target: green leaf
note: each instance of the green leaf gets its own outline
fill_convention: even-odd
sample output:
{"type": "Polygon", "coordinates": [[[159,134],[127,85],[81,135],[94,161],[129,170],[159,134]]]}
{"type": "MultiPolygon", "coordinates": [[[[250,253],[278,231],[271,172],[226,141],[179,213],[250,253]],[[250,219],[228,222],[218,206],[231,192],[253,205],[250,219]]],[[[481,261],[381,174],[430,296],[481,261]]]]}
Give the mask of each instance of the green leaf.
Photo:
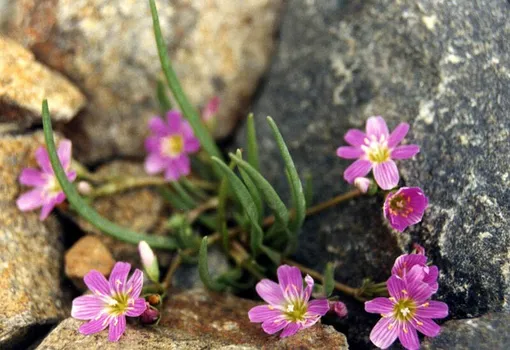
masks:
{"type": "Polygon", "coordinates": [[[202,240],[200,247],[199,254],[199,260],[198,267],[199,275],[204,285],[209,289],[215,291],[223,291],[226,287],[226,285],[215,280],[210,276],[208,266],[208,244],[207,242],[208,238],[206,235],[202,240]]]}
{"type": "Polygon", "coordinates": [[[173,181],[170,183],[176,193],[188,209],[194,208],[197,204],[195,200],[191,197],[181,184],[181,183],[177,181],[173,181]]]}
{"type": "Polygon", "coordinates": [[[169,250],[174,250],[178,247],[176,241],[170,237],[154,236],[140,233],[121,227],[99,215],[94,209],[90,207],[87,203],[78,193],[74,186],[68,180],[57,154],[53,134],[50,115],[47,101],[44,100],[42,106],[43,125],[45,140],[49,155],[50,161],[56,177],[69,202],[81,216],[97,228],[107,234],[115,238],[129,243],[136,244],[143,240],[147,242],[152,248],[157,248],[169,250]]]}
{"type": "Polygon", "coordinates": [[[252,113],[249,113],[247,121],[246,137],[247,143],[247,160],[249,164],[257,170],[260,170],[259,160],[258,147],[256,136],[256,131],[254,121],[254,117],[252,113]]]}
{"type": "MultiPolygon", "coordinates": [[[[227,227],[227,223],[226,206],[228,198],[229,190],[229,185],[228,181],[226,177],[224,177],[221,182],[218,192],[218,200],[217,215],[216,230],[221,234],[222,238],[222,242],[224,251],[228,253],[230,246],[229,237],[227,227]]],[[[235,166],[235,162],[231,161],[228,168],[233,169],[235,166]]]]}
{"type": "MultiPolygon", "coordinates": [[[[261,223],[263,215],[263,202],[260,196],[259,191],[251,179],[248,175],[243,169],[239,169],[240,174],[242,179],[246,186],[257,208],[258,216],[258,220],[259,224],[261,223]]],[[[236,154],[241,160],[242,158],[242,154],[240,150],[237,150],[236,154]]]]}
{"type": "Polygon", "coordinates": [[[159,103],[161,115],[162,119],[168,111],[172,109],[172,105],[170,100],[166,92],[166,89],[164,83],[160,80],[158,80],[157,85],[157,98],[159,103]]]}
{"type": "Polygon", "coordinates": [[[332,294],[333,291],[335,286],[334,273],[334,264],[332,263],[328,263],[325,268],[323,275],[325,277],[323,278],[324,294],[327,298],[328,297],[332,294]]]}
{"type": "Polygon", "coordinates": [[[196,136],[200,142],[202,147],[210,156],[214,156],[220,159],[223,158],[219,149],[205,126],[202,122],[200,117],[195,109],[189,101],[184,92],[173,68],[168,54],[167,49],[161,30],[155,0],[149,0],[153,22],[153,26],[156,43],[160,60],[161,66],[170,89],[181,110],[193,129],[196,136]]]}
{"type": "Polygon", "coordinates": [[[313,201],[313,179],[311,174],[306,172],[305,177],[305,186],[304,184],[305,201],[308,207],[309,207],[313,201]]]}
{"type": "Polygon", "coordinates": [[[258,215],[257,208],[249,192],[244,184],[228,166],[222,161],[216,157],[212,157],[213,162],[217,165],[221,173],[227,178],[232,189],[235,195],[238,199],[241,205],[248,216],[251,224],[250,237],[250,245],[252,252],[255,256],[259,253],[262,245],[263,237],[263,233],[262,229],[258,223],[258,215]]]}
{"type": "Polygon", "coordinates": [[[160,186],[158,190],[159,194],[167,201],[168,201],[173,208],[177,210],[186,210],[190,209],[175,192],[170,191],[170,189],[166,187],[162,186],[160,186]]]}
{"type": "Polygon", "coordinates": [[[293,207],[295,211],[295,214],[289,226],[292,232],[297,235],[303,223],[306,216],[306,200],[301,182],[293,161],[283,138],[277,126],[272,118],[268,117],[268,122],[271,127],[285,165],[286,172],[291,190],[293,207]]]}

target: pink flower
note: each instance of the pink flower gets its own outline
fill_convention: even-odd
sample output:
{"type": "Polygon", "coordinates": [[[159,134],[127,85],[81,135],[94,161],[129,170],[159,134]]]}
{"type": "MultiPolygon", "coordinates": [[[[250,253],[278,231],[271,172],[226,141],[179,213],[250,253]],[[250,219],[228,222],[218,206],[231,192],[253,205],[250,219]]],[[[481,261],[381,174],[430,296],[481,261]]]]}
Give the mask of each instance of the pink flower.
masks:
{"type": "Polygon", "coordinates": [[[366,133],[356,129],[350,129],[345,135],[343,139],[352,146],[345,146],[337,148],[337,155],[342,158],[349,159],[358,159],[346,169],[344,173],[344,179],[351,184],[356,178],[366,176],[373,169],[374,177],[377,183],[382,189],[387,190],[394,188],[399,183],[399,173],[394,160],[411,158],[419,152],[419,146],[415,145],[398,145],[405,137],[409,129],[409,124],[405,123],[400,123],[390,135],[386,123],[382,117],[378,116],[368,118],[366,125],[366,133]]]}
{"type": "MultiPolygon", "coordinates": [[[[42,146],[36,150],[35,157],[37,162],[41,169],[27,168],[23,170],[19,178],[21,184],[34,187],[33,189],[21,195],[17,200],[16,204],[21,211],[30,211],[42,207],[40,215],[40,221],[46,219],[55,206],[63,202],[66,198],[65,194],[62,190],[52,168],[47,150],[42,146]]],[[[70,169],[71,165],[71,153],[72,143],[68,140],[62,140],[59,145],[57,151],[58,157],[66,173],[68,180],[72,182],[76,177],[76,172],[70,169]]]]}
{"type": "Polygon", "coordinates": [[[439,275],[438,267],[434,265],[427,266],[427,258],[425,255],[417,254],[405,254],[400,256],[396,259],[393,267],[391,273],[396,276],[400,277],[401,279],[406,280],[409,272],[413,267],[418,266],[423,269],[423,282],[429,285],[433,293],[437,292],[438,288],[437,280],[439,275]]]}
{"type": "Polygon", "coordinates": [[[370,313],[380,313],[382,317],[371,331],[370,340],[379,348],[386,349],[398,338],[405,348],[410,350],[419,349],[420,345],[417,330],[429,337],[435,337],[440,333],[440,326],[431,320],[448,316],[448,306],[442,302],[429,300],[434,291],[426,283],[420,282],[423,278],[423,269],[417,266],[410,270],[406,281],[397,276],[391,276],[387,283],[390,298],[379,297],[365,303],[365,310],[370,313]]]}
{"type": "Polygon", "coordinates": [[[303,288],[303,280],[299,268],[283,265],[278,268],[277,273],[279,284],[267,279],[261,280],[256,286],[257,292],[261,298],[269,304],[257,306],[251,309],[248,314],[249,318],[251,322],[262,323],[262,327],[265,332],[269,334],[273,334],[279,331],[283,330],[279,337],[283,338],[292,335],[301,329],[307,328],[313,325],[324,315],[329,311],[329,304],[327,299],[320,299],[309,301],[314,283],[313,278],[308,275],[304,278],[307,287],[303,288]]]}
{"type": "Polygon", "coordinates": [[[220,100],[218,96],[215,96],[209,100],[207,104],[204,108],[202,112],[202,120],[207,124],[211,123],[214,119],[218,111],[220,103],[220,100]]]}
{"type": "Polygon", "coordinates": [[[109,335],[108,339],[113,342],[118,341],[121,336],[124,332],[126,327],[126,316],[131,317],[139,317],[146,309],[146,304],[145,299],[139,297],[143,286],[143,273],[137,268],[129,280],[127,279],[131,266],[129,263],[121,262],[117,262],[114,267],[110,275],[109,282],[99,271],[91,270],[84,278],[84,282],[93,294],[81,296],[73,300],[71,313],[72,317],[82,320],[90,320],[79,328],[80,333],[87,335],[97,333],[109,327],[109,335]]]}
{"type": "Polygon", "coordinates": [[[155,308],[151,307],[149,303],[146,303],[146,310],[141,314],[140,319],[141,323],[148,325],[154,324],[155,323],[159,320],[160,316],[160,312],[155,308]]]}
{"type": "Polygon", "coordinates": [[[393,228],[401,232],[402,232],[409,226],[417,223],[421,221],[425,210],[428,205],[428,200],[421,189],[418,187],[403,187],[393,193],[389,193],[386,198],[383,208],[385,217],[393,228]]]}
{"type": "Polygon", "coordinates": [[[333,311],[339,318],[343,318],[347,316],[348,312],[346,305],[342,302],[340,301],[336,301],[334,302],[330,302],[330,311],[333,311]]]}
{"type": "Polygon", "coordinates": [[[150,174],[156,174],[164,171],[166,180],[174,181],[190,173],[190,163],[189,154],[199,151],[200,144],[188,122],[184,120],[179,111],[173,110],[167,113],[167,118],[166,123],[161,118],[157,117],[152,118],[149,122],[149,127],[152,135],[147,138],[145,142],[145,147],[148,153],[145,163],[145,170],[150,174]]]}

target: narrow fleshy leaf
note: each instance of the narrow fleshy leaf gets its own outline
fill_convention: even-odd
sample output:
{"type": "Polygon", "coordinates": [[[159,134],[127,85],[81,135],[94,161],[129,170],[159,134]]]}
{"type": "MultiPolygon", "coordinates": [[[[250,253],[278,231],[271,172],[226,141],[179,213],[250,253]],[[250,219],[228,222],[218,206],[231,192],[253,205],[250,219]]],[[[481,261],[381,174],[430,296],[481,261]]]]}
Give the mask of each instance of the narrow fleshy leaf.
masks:
{"type": "Polygon", "coordinates": [[[295,210],[295,214],[289,226],[292,232],[297,235],[304,221],[306,214],[306,200],[301,182],[293,161],[283,138],[276,124],[272,118],[268,117],[267,119],[279,148],[281,155],[284,161],[285,167],[287,173],[292,196],[292,206],[295,210]]]}
{"type": "MultiPolygon", "coordinates": [[[[227,223],[226,206],[228,198],[229,191],[230,189],[228,180],[225,176],[221,181],[218,193],[217,221],[216,222],[216,230],[221,234],[223,247],[225,252],[229,252],[230,246],[229,237],[227,227],[227,223]]],[[[234,170],[235,164],[232,160],[229,165],[230,170],[234,170]]]]}
{"type": "Polygon", "coordinates": [[[158,191],[163,198],[170,203],[170,204],[174,209],[179,210],[186,210],[191,209],[182,200],[175,192],[173,192],[169,189],[163,186],[161,186],[158,191]]]}
{"type": "Polygon", "coordinates": [[[57,179],[69,202],[78,213],[85,219],[97,228],[107,234],[115,238],[129,243],[136,244],[143,240],[147,242],[151,247],[169,250],[173,250],[177,248],[175,240],[170,237],[156,236],[143,234],[121,227],[99,215],[94,209],[90,207],[87,203],[78,193],[76,189],[68,180],[64,170],[59,160],[56,150],[48,105],[47,101],[44,99],[42,106],[43,125],[45,140],[50,159],[51,164],[57,179]]]}
{"type": "Polygon", "coordinates": [[[174,182],[171,182],[171,185],[184,204],[185,204],[188,209],[193,208],[195,207],[197,203],[196,202],[183,187],[180,182],[176,181],[172,181],[174,182]]]}
{"type": "Polygon", "coordinates": [[[323,274],[324,278],[323,277],[324,296],[329,297],[332,293],[334,289],[335,284],[334,275],[334,264],[332,263],[327,263],[323,274]]]}
{"type": "Polygon", "coordinates": [[[157,97],[160,108],[161,117],[164,118],[164,117],[168,111],[172,109],[172,105],[170,100],[166,92],[166,88],[164,84],[161,80],[158,80],[157,85],[157,97]]]}
{"type": "Polygon", "coordinates": [[[307,173],[306,175],[305,173],[305,186],[304,184],[305,201],[308,207],[309,207],[313,201],[313,179],[311,174],[307,173]]]}
{"type": "MultiPolygon", "coordinates": [[[[240,168],[239,172],[243,181],[249,192],[253,200],[256,205],[258,214],[258,221],[260,225],[263,215],[263,202],[260,196],[259,191],[255,185],[252,180],[244,170],[240,168]]],[[[236,155],[242,160],[242,155],[240,150],[237,150],[236,155]]]]}
{"type": "Polygon", "coordinates": [[[211,290],[216,291],[222,291],[226,288],[225,284],[219,282],[211,277],[209,273],[207,255],[208,257],[208,244],[207,242],[208,236],[203,237],[200,247],[198,267],[199,273],[201,280],[206,287],[211,290]]]}
{"type": "Polygon", "coordinates": [[[246,139],[247,160],[249,164],[253,166],[256,170],[260,170],[258,147],[256,136],[256,132],[253,113],[250,113],[247,120],[246,139]]]}
{"type": "Polygon", "coordinates": [[[223,158],[219,149],[204,124],[203,124],[199,115],[186,96],[184,92],[173,68],[168,54],[166,45],[161,30],[155,0],[149,0],[153,22],[154,34],[160,60],[161,66],[170,89],[186,119],[188,120],[194,131],[195,135],[199,140],[204,150],[211,156],[215,156],[220,159],[223,158]]]}

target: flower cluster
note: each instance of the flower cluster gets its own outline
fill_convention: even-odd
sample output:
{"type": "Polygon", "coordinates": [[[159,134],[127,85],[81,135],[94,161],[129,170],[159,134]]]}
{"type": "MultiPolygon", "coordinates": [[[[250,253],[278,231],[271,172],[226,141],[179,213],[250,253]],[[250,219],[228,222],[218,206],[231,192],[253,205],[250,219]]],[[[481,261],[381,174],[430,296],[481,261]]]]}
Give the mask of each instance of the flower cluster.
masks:
{"type": "MultiPolygon", "coordinates": [[[[373,169],[374,180],[382,190],[390,191],[397,186],[400,178],[398,169],[394,160],[411,158],[420,151],[419,145],[399,145],[409,131],[409,123],[400,123],[390,134],[385,120],[379,116],[368,118],[366,125],[366,132],[350,128],[343,138],[351,146],[342,146],[337,149],[337,155],[344,159],[358,159],[344,171],[344,179],[348,182],[355,185],[362,193],[367,193],[371,184],[371,180],[365,177],[373,169]]],[[[409,226],[420,222],[429,201],[421,189],[417,187],[402,187],[396,191],[388,193],[384,204],[384,215],[392,227],[401,232],[409,226]]]]}
{"type": "Polygon", "coordinates": [[[448,305],[442,302],[430,300],[432,295],[438,291],[438,267],[427,265],[427,256],[420,254],[406,254],[397,258],[392,269],[392,274],[387,283],[389,298],[379,297],[365,303],[365,310],[370,313],[379,313],[382,317],[371,332],[370,339],[378,348],[387,349],[398,337],[403,346],[410,350],[419,349],[420,345],[417,331],[429,337],[437,336],[441,329],[432,319],[445,318],[448,314],[448,305]]]}

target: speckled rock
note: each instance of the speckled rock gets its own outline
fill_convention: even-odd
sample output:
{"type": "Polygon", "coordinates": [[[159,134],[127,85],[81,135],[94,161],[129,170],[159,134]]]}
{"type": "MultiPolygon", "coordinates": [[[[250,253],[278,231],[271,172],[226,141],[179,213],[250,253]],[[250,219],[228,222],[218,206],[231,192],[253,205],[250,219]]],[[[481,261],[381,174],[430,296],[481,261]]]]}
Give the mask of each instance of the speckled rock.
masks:
{"type": "MultiPolygon", "coordinates": [[[[344,144],[343,135],[350,128],[362,128],[370,115],[383,115],[392,129],[401,121],[408,121],[412,129],[406,140],[423,146],[417,159],[399,162],[403,184],[422,187],[431,201],[422,223],[400,235],[388,228],[382,216],[380,198],[361,198],[327,211],[308,220],[301,235],[301,246],[296,258],[319,269],[329,260],[337,261],[336,277],[340,281],[358,286],[366,275],[380,281],[387,278],[394,259],[413,241],[423,244],[431,257],[441,270],[439,298],[447,302],[454,317],[478,316],[492,310],[507,309],[510,290],[509,248],[510,186],[510,100],[508,92],[510,81],[509,2],[495,0],[485,0],[478,3],[424,0],[385,1],[319,1],[291,0],[283,19],[279,50],[255,109],[264,172],[279,191],[287,193],[277,148],[263,117],[271,114],[280,127],[299,170],[314,174],[315,203],[349,190],[341,175],[350,162],[336,157],[335,148],[344,144]]],[[[349,304],[350,320],[342,325],[352,346],[366,347],[369,328],[378,318],[367,319],[361,307],[349,304]]]]}
{"type": "Polygon", "coordinates": [[[0,36],[0,76],[0,123],[15,123],[18,128],[28,127],[37,122],[41,124],[41,105],[43,99],[48,99],[53,120],[67,122],[73,118],[85,103],[85,98],[75,86],[59,73],[51,70],[36,61],[32,53],[19,44],[8,38],[0,36]]]}
{"type": "Polygon", "coordinates": [[[76,286],[82,290],[86,289],[83,279],[88,272],[93,269],[98,271],[108,277],[115,263],[115,261],[107,247],[97,237],[91,236],[85,236],[79,240],[66,252],[64,257],[65,265],[65,273],[67,277],[71,279],[76,286]]]}
{"type": "Polygon", "coordinates": [[[41,344],[37,349],[120,349],[204,349],[234,349],[238,350],[265,349],[285,350],[296,349],[348,349],[348,345],[344,335],[336,331],[330,326],[317,325],[311,328],[301,331],[292,337],[281,339],[277,336],[270,336],[264,333],[258,324],[250,323],[246,313],[257,303],[228,295],[215,294],[196,289],[171,296],[166,306],[166,310],[158,327],[154,328],[144,328],[134,325],[128,325],[127,331],[118,343],[109,343],[107,339],[107,332],[85,337],[76,331],[81,322],[71,319],[62,322],[41,344]]]}
{"type": "MultiPolygon", "coordinates": [[[[148,1],[130,0],[39,0],[17,0],[9,26],[9,35],[33,50],[41,61],[69,76],[90,98],[86,111],[65,128],[65,133],[81,140],[77,145],[80,160],[94,161],[116,155],[142,156],[143,152],[143,139],[147,133],[145,126],[148,119],[158,110],[155,95],[156,80],[161,74],[153,33],[148,1]]],[[[222,101],[219,113],[217,136],[226,136],[233,128],[239,115],[244,115],[249,100],[256,88],[258,79],[267,67],[273,44],[273,35],[282,0],[249,0],[240,2],[224,0],[205,1],[201,0],[177,0],[172,2],[157,1],[162,29],[178,75],[193,104],[200,108],[214,95],[219,95],[222,101]]]]}
{"type": "Polygon", "coordinates": [[[60,288],[61,264],[62,258],[61,229],[52,215],[44,223],[39,221],[37,212],[22,213],[16,208],[15,199],[22,189],[17,185],[17,178],[22,168],[36,165],[33,153],[42,143],[42,133],[36,133],[32,135],[14,137],[8,136],[0,136],[0,304],[0,348],[4,349],[18,346],[28,339],[27,333],[37,329],[40,325],[51,325],[64,317],[66,313],[64,296],[60,288]]]}

